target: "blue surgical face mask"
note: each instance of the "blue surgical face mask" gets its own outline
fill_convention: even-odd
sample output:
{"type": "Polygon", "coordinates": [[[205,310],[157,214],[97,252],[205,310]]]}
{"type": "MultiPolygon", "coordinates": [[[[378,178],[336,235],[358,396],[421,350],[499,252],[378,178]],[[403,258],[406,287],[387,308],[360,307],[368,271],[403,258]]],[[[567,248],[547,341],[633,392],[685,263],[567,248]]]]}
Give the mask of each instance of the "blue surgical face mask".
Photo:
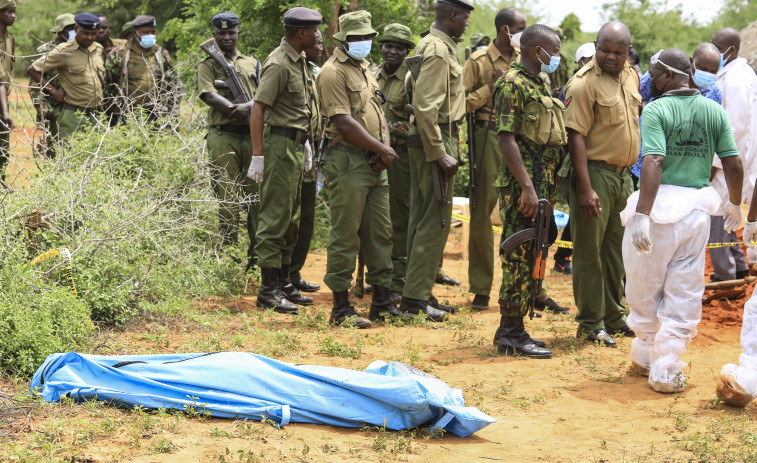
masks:
{"type": "Polygon", "coordinates": [[[693,80],[695,84],[698,88],[704,88],[708,87],[713,84],[716,80],[716,75],[712,73],[695,68],[695,72],[693,76],[693,80]]]}
{"type": "Polygon", "coordinates": [[[727,59],[726,59],[725,55],[731,50],[732,46],[729,46],[726,50],[725,52],[720,54],[721,59],[720,66],[721,71],[726,64],[727,59]]]}
{"type": "Polygon", "coordinates": [[[144,48],[148,49],[153,47],[156,43],[156,36],[154,35],[143,35],[145,36],[140,36],[140,45],[144,48]]]}
{"type": "MultiPolygon", "coordinates": [[[[550,74],[556,71],[561,61],[561,56],[555,56],[547,55],[551,57],[550,58],[549,64],[544,64],[541,59],[537,57],[541,64],[541,71],[550,74]]],[[[547,53],[544,49],[540,49],[546,54],[547,53]]]]}
{"type": "Polygon", "coordinates": [[[350,48],[346,52],[351,58],[355,59],[360,60],[368,56],[371,50],[372,46],[372,40],[367,40],[363,41],[353,42],[348,42],[350,48]]]}
{"type": "Polygon", "coordinates": [[[68,38],[67,41],[72,41],[75,37],[76,33],[75,30],[69,30],[68,34],[68,38]]]}
{"type": "Polygon", "coordinates": [[[483,50],[487,48],[487,45],[483,45],[475,47],[475,49],[476,51],[483,50]]]}

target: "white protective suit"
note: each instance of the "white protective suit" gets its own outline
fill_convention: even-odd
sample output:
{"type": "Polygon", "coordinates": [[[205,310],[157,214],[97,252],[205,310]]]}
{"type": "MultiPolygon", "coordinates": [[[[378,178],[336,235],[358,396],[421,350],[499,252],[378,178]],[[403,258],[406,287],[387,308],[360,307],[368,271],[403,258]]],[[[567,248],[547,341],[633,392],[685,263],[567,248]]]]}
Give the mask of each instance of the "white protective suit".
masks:
{"type": "Polygon", "coordinates": [[[744,407],[757,396],[757,291],[755,291],[745,305],[744,310],[741,337],[741,344],[743,351],[739,359],[739,365],[727,364],[722,367],[717,384],[717,395],[727,403],[744,407]]]}
{"type": "MultiPolygon", "coordinates": [[[[721,88],[723,95],[722,105],[728,116],[738,151],[742,159],[744,174],[742,193],[743,203],[750,204],[757,177],[757,140],[755,136],[757,132],[757,76],[745,58],[738,58],[725,65],[717,74],[717,82],[721,88]]],[[[712,184],[725,200],[728,195],[722,168],[718,158],[714,157],[713,167],[718,168],[712,184]]],[[[753,263],[757,262],[757,250],[748,249],[747,254],[749,262],[753,263]]]]}
{"type": "Polygon", "coordinates": [[[623,259],[626,272],[626,295],[630,310],[628,325],[637,335],[632,341],[630,354],[634,371],[649,375],[649,383],[657,392],[679,392],[685,388],[686,381],[682,369],[687,365],[679,359],[697,332],[696,328],[701,318],[702,300],[704,289],[705,248],[709,237],[710,216],[720,208],[720,197],[712,187],[699,189],[661,184],[650,215],[650,236],[652,248],[650,253],[637,253],[632,240],[630,226],[639,198],[639,191],[635,192],[629,197],[627,206],[621,214],[622,223],[626,226],[622,247],[623,259]]]}

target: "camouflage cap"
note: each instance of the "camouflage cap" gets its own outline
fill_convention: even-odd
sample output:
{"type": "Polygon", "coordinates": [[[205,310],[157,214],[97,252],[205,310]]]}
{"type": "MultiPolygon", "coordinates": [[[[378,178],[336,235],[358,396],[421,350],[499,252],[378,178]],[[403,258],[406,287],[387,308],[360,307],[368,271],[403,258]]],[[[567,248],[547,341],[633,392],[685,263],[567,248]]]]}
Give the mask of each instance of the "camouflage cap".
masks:
{"type": "Polygon", "coordinates": [[[376,39],[378,43],[389,42],[399,43],[406,45],[411,49],[415,47],[415,44],[412,38],[412,33],[408,26],[396,23],[388,24],[384,29],[384,33],[376,39]]]}
{"type": "Polygon", "coordinates": [[[368,35],[373,35],[374,37],[379,34],[371,26],[371,13],[363,10],[353,12],[342,15],[339,19],[339,31],[333,35],[334,39],[344,42],[351,35],[357,36],[368,35]]]}
{"type": "Polygon", "coordinates": [[[12,8],[16,8],[16,0],[0,0],[0,9],[12,8]]]}
{"type": "Polygon", "coordinates": [[[54,26],[49,31],[53,33],[57,33],[63,31],[65,28],[76,24],[74,15],[70,13],[65,13],[60,15],[55,18],[54,26]]]}
{"type": "Polygon", "coordinates": [[[485,42],[487,45],[490,41],[490,38],[484,34],[482,33],[475,33],[477,34],[472,34],[470,40],[470,47],[474,47],[478,46],[481,42],[485,42]]]}

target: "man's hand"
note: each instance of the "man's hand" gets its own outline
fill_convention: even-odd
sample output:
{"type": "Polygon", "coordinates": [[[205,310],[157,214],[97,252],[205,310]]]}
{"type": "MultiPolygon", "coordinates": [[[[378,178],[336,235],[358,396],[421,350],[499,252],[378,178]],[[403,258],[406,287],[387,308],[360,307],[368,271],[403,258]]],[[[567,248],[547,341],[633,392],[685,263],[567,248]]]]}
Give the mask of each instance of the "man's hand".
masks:
{"type": "Polygon", "coordinates": [[[503,76],[507,73],[507,70],[503,68],[498,68],[494,70],[493,75],[493,79],[492,81],[488,83],[490,90],[491,90],[498,79],[503,76]]]}
{"type": "Polygon", "coordinates": [[[445,155],[444,157],[436,161],[439,167],[444,174],[445,180],[448,180],[455,175],[457,171],[459,166],[458,161],[449,155],[445,155]]]}
{"type": "Polygon", "coordinates": [[[753,242],[757,242],[757,220],[752,222],[747,219],[743,233],[743,240],[746,245],[750,248],[754,249],[757,245],[753,244],[753,242]]]}
{"type": "Polygon", "coordinates": [[[578,190],[579,200],[579,204],[581,212],[584,216],[591,218],[599,218],[599,211],[601,211],[601,206],[599,198],[595,191],[590,187],[586,190],[578,190]]]}
{"type": "Polygon", "coordinates": [[[742,214],[740,206],[732,204],[729,200],[725,206],[723,217],[724,219],[724,230],[729,233],[733,232],[741,224],[742,218],[742,214]]]}
{"type": "Polygon", "coordinates": [[[518,201],[518,211],[525,216],[534,220],[538,217],[538,197],[533,187],[532,186],[523,191],[518,201]]]}
{"type": "Polygon", "coordinates": [[[253,156],[249,167],[246,176],[258,183],[262,182],[263,178],[264,168],[264,156],[253,156]]]}
{"type": "Polygon", "coordinates": [[[60,103],[64,102],[65,97],[65,93],[62,89],[54,88],[56,87],[51,87],[47,89],[51,97],[56,101],[60,103]]]}
{"type": "Polygon", "coordinates": [[[6,130],[11,131],[14,127],[14,123],[12,119],[9,115],[3,115],[1,119],[3,124],[5,125],[6,130]]]}
{"type": "MultiPolygon", "coordinates": [[[[376,153],[381,162],[385,168],[391,167],[394,162],[399,159],[399,158],[394,149],[389,146],[384,145],[384,149],[377,153],[376,153]]],[[[379,171],[384,169],[380,169],[379,171]]]]}
{"type": "Polygon", "coordinates": [[[250,117],[251,112],[254,101],[241,104],[230,106],[231,111],[229,114],[230,117],[241,121],[249,123],[250,117]]]}
{"type": "Polygon", "coordinates": [[[650,219],[648,215],[636,212],[633,218],[631,226],[631,230],[632,240],[638,254],[651,252],[652,244],[650,236],[650,219]]]}

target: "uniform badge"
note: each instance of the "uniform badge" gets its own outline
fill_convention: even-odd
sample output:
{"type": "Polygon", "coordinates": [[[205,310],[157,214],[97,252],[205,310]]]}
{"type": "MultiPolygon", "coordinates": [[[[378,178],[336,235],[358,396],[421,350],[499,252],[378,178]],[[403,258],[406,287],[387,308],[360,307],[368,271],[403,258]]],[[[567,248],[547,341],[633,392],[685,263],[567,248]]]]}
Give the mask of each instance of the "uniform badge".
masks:
{"type": "Polygon", "coordinates": [[[569,97],[565,100],[564,104],[566,108],[568,107],[572,100],[572,96],[570,97],[569,97]]]}
{"type": "Polygon", "coordinates": [[[221,22],[221,27],[224,29],[228,28],[227,27],[227,20],[226,22],[225,20],[221,22]]]}

